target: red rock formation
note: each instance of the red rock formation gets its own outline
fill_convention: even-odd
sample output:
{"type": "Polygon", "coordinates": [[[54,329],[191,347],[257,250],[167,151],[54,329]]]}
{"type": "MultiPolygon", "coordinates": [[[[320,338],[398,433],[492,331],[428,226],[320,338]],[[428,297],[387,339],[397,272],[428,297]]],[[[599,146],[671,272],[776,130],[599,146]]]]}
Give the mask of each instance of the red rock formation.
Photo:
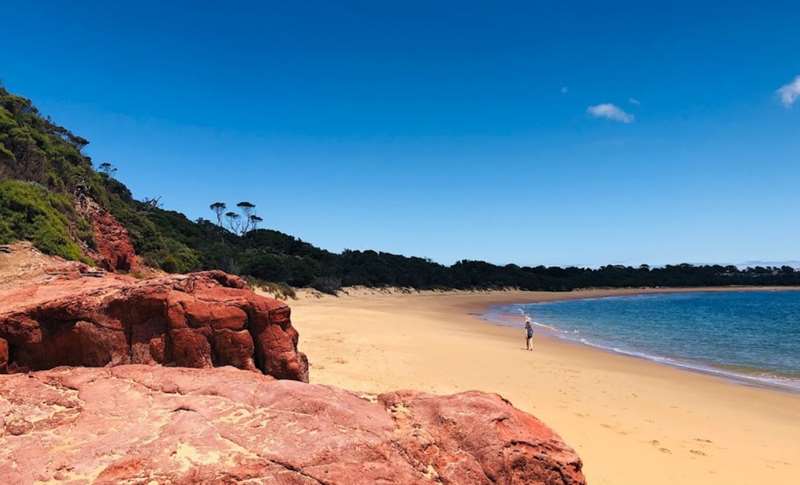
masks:
{"type": "MultiPolygon", "coordinates": [[[[44,274],[16,286],[0,287],[0,340],[8,343],[7,366],[0,364],[0,372],[13,372],[47,369],[62,365],[98,367],[132,363],[172,365],[186,367],[232,366],[249,370],[259,370],[274,377],[308,381],[308,365],[305,356],[297,351],[298,334],[290,323],[290,309],[282,302],[257,295],[248,289],[242,279],[217,271],[171,276],[141,281],[124,275],[83,273],[83,266],[65,264],[58,276],[44,274]]],[[[0,347],[0,363],[4,356],[0,347]]]]}
{"type": "Polygon", "coordinates": [[[282,378],[307,380],[307,361],[297,350],[297,333],[291,325],[289,309],[283,303],[251,293],[240,279],[217,271],[139,281],[126,275],[98,273],[81,264],[15,250],[9,255],[0,255],[0,373],[11,371],[12,375],[0,375],[0,483],[60,482],[77,484],[156,483],[186,484],[237,483],[314,484],[523,484],[584,485],[579,457],[545,425],[496,396],[474,392],[442,397],[407,391],[368,397],[330,387],[300,383],[236,369],[258,370],[282,378]],[[196,367],[227,366],[210,369],[172,368],[152,364],[196,367]]]}
{"type": "Polygon", "coordinates": [[[269,377],[228,367],[202,370],[127,365],[110,368],[62,368],[22,375],[0,376],[0,477],[8,484],[60,481],[77,484],[156,483],[187,484],[235,483],[292,484],[525,484],[584,485],[580,459],[558,436],[540,422],[496,396],[474,392],[442,397],[413,392],[398,392],[367,399],[332,387],[274,380],[269,377]]]}
{"type": "Polygon", "coordinates": [[[112,271],[136,271],[138,263],[135,251],[126,229],[107,211],[101,211],[92,218],[92,223],[97,251],[101,257],[98,262],[103,268],[112,271]]]}
{"type": "Polygon", "coordinates": [[[76,211],[88,218],[92,225],[95,249],[88,251],[98,265],[109,271],[134,271],[138,269],[139,263],[127,230],[113,215],[87,196],[81,195],[77,200],[76,211]]]}
{"type": "Polygon", "coordinates": [[[565,445],[560,437],[535,417],[517,410],[507,401],[498,396],[472,391],[449,396],[434,396],[415,391],[403,391],[381,395],[378,399],[390,411],[395,422],[395,439],[404,450],[406,458],[419,469],[427,468],[443,483],[517,483],[570,484],[585,483],[581,472],[582,464],[573,450],[565,445]]]}
{"type": "Polygon", "coordinates": [[[7,367],[9,355],[9,350],[7,340],[0,338],[0,374],[5,374],[7,371],[7,367]]]}

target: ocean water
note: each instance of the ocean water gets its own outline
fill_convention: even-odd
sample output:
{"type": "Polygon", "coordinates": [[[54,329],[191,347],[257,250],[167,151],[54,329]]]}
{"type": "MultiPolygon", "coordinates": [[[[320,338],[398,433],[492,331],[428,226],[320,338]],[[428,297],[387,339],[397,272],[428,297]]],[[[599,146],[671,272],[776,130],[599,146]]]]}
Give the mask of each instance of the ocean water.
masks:
{"type": "Polygon", "coordinates": [[[725,376],[741,382],[774,386],[800,391],[800,291],[734,291],[730,292],[699,292],[613,297],[531,304],[505,305],[491,308],[484,317],[498,324],[522,326],[520,316],[529,315],[536,324],[538,331],[612,351],[636,356],[667,364],[725,376]]]}

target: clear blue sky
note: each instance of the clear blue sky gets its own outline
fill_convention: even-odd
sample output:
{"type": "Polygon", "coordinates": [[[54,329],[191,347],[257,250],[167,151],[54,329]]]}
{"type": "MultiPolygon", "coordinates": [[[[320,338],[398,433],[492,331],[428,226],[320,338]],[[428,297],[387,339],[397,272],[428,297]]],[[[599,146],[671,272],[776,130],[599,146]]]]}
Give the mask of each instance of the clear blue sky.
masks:
{"type": "Polygon", "coordinates": [[[165,207],[210,219],[209,202],[254,201],[267,225],[332,250],[368,248],[428,257],[446,264],[463,258],[524,264],[570,264],[708,262],[800,259],[800,100],[794,103],[800,72],[800,6],[795,2],[628,2],[249,2],[135,2],[124,8],[111,2],[11,1],[3,6],[3,49],[0,77],[9,89],[33,99],[45,114],[92,142],[87,151],[97,162],[111,160],[136,197],[162,196],[165,207]]]}

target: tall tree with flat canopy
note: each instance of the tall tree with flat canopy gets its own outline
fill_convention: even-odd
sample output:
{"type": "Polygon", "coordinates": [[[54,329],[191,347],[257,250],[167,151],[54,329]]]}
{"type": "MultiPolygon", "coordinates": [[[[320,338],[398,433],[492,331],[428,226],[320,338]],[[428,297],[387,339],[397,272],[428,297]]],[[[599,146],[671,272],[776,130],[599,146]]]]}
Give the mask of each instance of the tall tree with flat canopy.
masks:
{"type": "Polygon", "coordinates": [[[256,230],[258,226],[259,223],[263,222],[263,218],[260,217],[256,215],[251,215],[249,219],[250,219],[251,226],[251,230],[256,230]]]}
{"type": "Polygon", "coordinates": [[[246,234],[251,228],[252,221],[251,217],[255,215],[254,211],[256,206],[248,201],[243,201],[236,204],[242,213],[244,222],[241,228],[241,234],[246,234]]]}
{"type": "Polygon", "coordinates": [[[222,227],[222,215],[224,214],[227,207],[225,203],[217,201],[210,205],[210,209],[215,213],[219,226],[222,227]]]}
{"type": "Polygon", "coordinates": [[[224,214],[228,222],[228,226],[233,233],[239,234],[241,227],[241,217],[237,212],[230,211],[224,214]]]}

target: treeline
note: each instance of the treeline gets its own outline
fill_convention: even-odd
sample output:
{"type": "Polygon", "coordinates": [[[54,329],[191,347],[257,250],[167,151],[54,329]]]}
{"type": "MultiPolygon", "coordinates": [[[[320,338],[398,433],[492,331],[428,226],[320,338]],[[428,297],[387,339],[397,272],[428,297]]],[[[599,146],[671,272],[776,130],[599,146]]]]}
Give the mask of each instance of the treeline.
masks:
{"type": "Polygon", "coordinates": [[[268,281],[283,282],[296,287],[311,287],[330,292],[342,286],[396,286],[423,289],[469,289],[518,288],[528,290],[566,291],[577,288],[596,287],[679,287],[746,285],[767,286],[800,285],[800,272],[791,267],[759,267],[740,269],[735,266],[682,264],[659,267],[610,265],[597,268],[496,265],[481,261],[466,260],[447,266],[426,259],[373,251],[346,250],[341,253],[330,252],[286,234],[266,229],[253,230],[239,236],[203,218],[193,223],[179,213],[162,211],[158,214],[159,226],[174,231],[170,236],[195,249],[202,256],[202,268],[218,268],[268,281]]]}
{"type": "Polygon", "coordinates": [[[134,199],[127,187],[115,178],[116,168],[108,161],[99,164],[96,171],[91,159],[82,152],[88,141],[69,132],[41,115],[29,100],[12,94],[0,86],[0,244],[22,238],[30,240],[45,252],[73,259],[86,259],[81,248],[91,248],[94,244],[88,222],[74,211],[74,199],[78,194],[90,196],[109,211],[128,229],[137,252],[150,265],[171,272],[218,269],[263,280],[332,292],[342,286],[398,286],[422,289],[473,289],[512,288],[561,291],[587,287],[656,287],[738,285],[800,285],[800,273],[789,267],[759,267],[742,270],[732,266],[694,266],[686,264],[652,268],[648,267],[605,266],[601,268],[500,266],[480,261],[460,261],[448,267],[420,257],[410,257],[374,251],[351,251],[333,253],[277,231],[255,228],[264,220],[255,213],[255,206],[247,202],[237,203],[238,212],[230,211],[223,202],[210,205],[217,223],[203,219],[192,221],[180,213],[162,209],[158,196],[141,202],[134,199]]]}
{"type": "Polygon", "coordinates": [[[477,289],[518,288],[528,290],[566,291],[577,288],[598,287],[687,287],[743,285],[770,286],[800,285],[800,272],[791,267],[759,267],[740,269],[735,266],[682,264],[654,267],[609,265],[598,268],[496,265],[481,261],[462,260],[448,267],[421,257],[411,257],[375,251],[346,250],[340,253],[330,252],[286,234],[268,229],[253,230],[243,235],[238,235],[208,220],[191,221],[178,212],[156,211],[150,218],[172,238],[193,249],[200,257],[198,269],[218,268],[272,282],[281,282],[297,287],[311,287],[330,292],[342,286],[364,285],[373,287],[396,286],[420,289],[477,289]]]}
{"type": "Polygon", "coordinates": [[[708,265],[699,266],[684,264],[652,268],[647,266],[631,267],[612,265],[599,268],[559,267],[524,267],[513,265],[500,266],[480,261],[463,260],[448,267],[425,259],[372,251],[346,251],[336,254],[321,250],[289,236],[268,230],[258,230],[247,235],[241,240],[242,264],[238,271],[269,281],[283,281],[294,286],[311,286],[324,291],[332,291],[341,286],[397,286],[421,289],[483,289],[516,288],[527,290],[566,291],[578,288],[597,287],[685,287],[746,285],[767,286],[800,285],[800,272],[790,267],[756,267],[741,270],[734,266],[708,265]]]}

